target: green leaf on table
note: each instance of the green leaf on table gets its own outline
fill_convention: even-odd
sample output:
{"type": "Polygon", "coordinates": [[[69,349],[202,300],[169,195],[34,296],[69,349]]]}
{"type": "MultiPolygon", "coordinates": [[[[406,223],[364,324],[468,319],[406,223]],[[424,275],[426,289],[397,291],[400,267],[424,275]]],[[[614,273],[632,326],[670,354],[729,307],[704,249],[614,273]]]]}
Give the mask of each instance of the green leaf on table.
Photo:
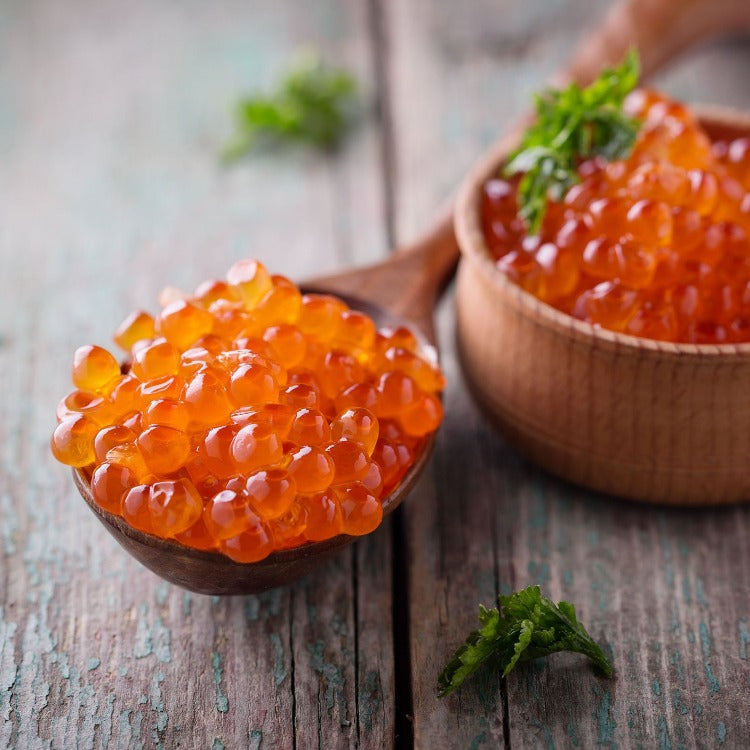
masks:
{"type": "Polygon", "coordinates": [[[322,150],[336,150],[353,123],[356,109],[358,87],[355,79],[349,72],[328,66],[310,53],[298,58],[284,75],[275,91],[267,95],[257,95],[240,98],[235,107],[236,131],[224,149],[223,156],[227,161],[234,161],[256,148],[301,144],[322,150]]]}
{"type": "Polygon", "coordinates": [[[456,689],[472,674],[484,664],[491,664],[505,677],[520,662],[537,658],[561,651],[570,651],[586,655],[606,677],[612,677],[612,665],[601,648],[590,636],[577,618],[574,606],[563,600],[556,605],[549,599],[542,596],[539,586],[532,586],[508,596],[499,596],[499,608],[488,609],[481,605],[479,609],[480,628],[471,633],[449,661],[438,680],[438,693],[442,697],[456,689]]]}
{"type": "Polygon", "coordinates": [[[594,82],[585,88],[573,83],[563,89],[549,89],[535,97],[536,119],[524,133],[519,147],[510,156],[504,171],[505,176],[522,175],[518,188],[519,214],[527,224],[530,234],[536,235],[541,227],[548,199],[560,201],[569,188],[578,181],[577,167],[580,161],[599,155],[609,160],[624,158],[631,152],[640,124],[621,109],[625,98],[637,85],[640,68],[637,52],[632,49],[620,66],[604,70],[594,82]]]}

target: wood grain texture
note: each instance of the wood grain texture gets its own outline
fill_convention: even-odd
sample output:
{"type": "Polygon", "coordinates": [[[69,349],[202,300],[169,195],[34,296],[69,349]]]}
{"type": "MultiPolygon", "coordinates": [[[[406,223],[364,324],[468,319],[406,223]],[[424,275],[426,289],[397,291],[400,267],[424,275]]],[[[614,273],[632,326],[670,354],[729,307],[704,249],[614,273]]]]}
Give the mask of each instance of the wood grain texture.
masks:
{"type": "Polygon", "coordinates": [[[253,158],[229,170],[219,165],[218,152],[230,129],[230,106],[239,93],[272,84],[299,44],[313,42],[333,61],[354,68],[369,100],[375,87],[366,3],[323,0],[302,9],[291,3],[103,3],[9,2],[0,7],[0,247],[1,265],[0,365],[4,395],[0,404],[0,555],[0,747],[294,747],[380,747],[393,742],[393,704],[389,525],[353,552],[347,551],[297,587],[223,601],[190,594],[165,584],[121,552],[78,498],[68,473],[50,459],[48,443],[56,400],[67,390],[70,354],[82,342],[108,343],[113,326],[134,306],[152,307],[160,287],[168,283],[189,288],[202,279],[220,274],[239,256],[258,255],[270,268],[298,279],[377,258],[386,246],[377,122],[368,118],[337,159],[303,153],[253,158]]]}
{"type": "MultiPolygon", "coordinates": [[[[83,341],[107,343],[112,328],[133,306],[149,306],[164,282],[189,287],[244,255],[254,255],[297,280],[376,260],[387,248],[416,238],[477,156],[525,108],[529,93],[565,59],[582,27],[606,9],[606,0],[467,0],[270,2],[98,3],[9,0],[0,6],[0,374],[0,556],[0,747],[177,747],[411,747],[425,748],[746,747],[750,742],[748,722],[750,629],[750,511],[744,507],[708,512],[642,508],[572,489],[522,462],[484,421],[462,385],[453,343],[454,319],[450,300],[440,311],[439,327],[447,376],[446,421],[429,471],[399,517],[297,585],[255,596],[218,599],[180,592],[140,567],[103,533],[47,450],[56,400],[67,389],[69,353],[83,341]],[[226,171],[215,161],[229,104],[238,92],[271,82],[298,43],[309,39],[355,70],[377,106],[340,157],[331,161],[304,154],[256,158],[226,171]],[[552,596],[572,598],[593,635],[612,648],[617,672],[614,682],[600,681],[579,658],[562,656],[524,666],[504,682],[486,672],[445,702],[435,698],[435,679],[447,656],[475,623],[476,603],[536,581],[552,596]]],[[[661,80],[677,96],[750,106],[747,46],[738,42],[709,48],[661,80]]]]}

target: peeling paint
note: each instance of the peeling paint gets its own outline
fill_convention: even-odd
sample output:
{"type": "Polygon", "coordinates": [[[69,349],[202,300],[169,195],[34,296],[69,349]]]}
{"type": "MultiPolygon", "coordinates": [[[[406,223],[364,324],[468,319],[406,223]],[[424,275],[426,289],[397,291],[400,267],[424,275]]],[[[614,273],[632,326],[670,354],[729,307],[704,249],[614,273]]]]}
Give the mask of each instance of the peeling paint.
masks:
{"type": "Polygon", "coordinates": [[[344,690],[345,679],[342,668],[327,661],[325,657],[325,644],[322,640],[318,640],[306,646],[311,657],[312,668],[325,679],[325,691],[324,695],[326,711],[331,712],[336,705],[339,717],[340,726],[349,726],[351,723],[347,716],[347,708],[344,690]]]}
{"type": "Polygon", "coordinates": [[[706,678],[709,690],[709,695],[713,696],[720,691],[719,681],[712,671],[711,662],[711,641],[709,631],[705,622],[701,622],[699,628],[701,646],[701,650],[704,658],[704,665],[706,678]]]}
{"type": "Polygon", "coordinates": [[[125,709],[119,714],[118,750],[124,750],[131,747],[141,750],[144,746],[143,742],[140,740],[143,715],[142,711],[134,711],[131,709],[125,709]]]}
{"type": "Polygon", "coordinates": [[[0,525],[0,549],[5,556],[10,556],[15,554],[17,550],[15,539],[18,529],[18,522],[16,513],[12,506],[12,498],[10,494],[6,492],[0,492],[0,517],[3,521],[0,525]]]}
{"type": "Polygon", "coordinates": [[[252,622],[270,617],[276,617],[280,613],[282,598],[282,589],[275,589],[258,595],[249,595],[244,598],[244,609],[247,620],[252,622]]]}
{"type": "Polygon", "coordinates": [[[152,738],[157,748],[164,748],[163,741],[164,734],[168,725],[169,718],[163,700],[161,685],[165,679],[165,675],[158,671],[152,678],[149,696],[149,705],[151,709],[156,715],[156,720],[152,727],[152,738]]]}
{"type": "Polygon", "coordinates": [[[13,727],[10,720],[13,689],[16,682],[18,667],[15,661],[14,648],[14,638],[17,628],[17,624],[4,620],[4,610],[0,606],[0,746],[10,747],[10,738],[13,727]]]}
{"type": "Polygon", "coordinates": [[[617,723],[612,714],[612,699],[610,691],[595,685],[593,689],[596,697],[596,706],[593,716],[595,720],[597,729],[597,744],[615,748],[615,731],[617,727],[617,723]]]}
{"type": "Polygon", "coordinates": [[[681,697],[681,692],[679,689],[675,689],[673,693],[673,701],[672,699],[673,706],[676,712],[682,715],[685,715],[689,713],[689,707],[683,704],[681,697]]]}
{"type": "Polygon", "coordinates": [[[374,716],[381,712],[383,698],[379,672],[372,670],[366,674],[365,679],[360,681],[358,695],[359,716],[360,722],[364,728],[368,732],[372,730],[374,716]]]}
{"type": "Polygon", "coordinates": [[[284,662],[284,649],[282,644],[280,635],[277,633],[272,633],[270,637],[274,654],[274,663],[273,672],[275,685],[278,687],[283,683],[287,675],[284,662]]]}
{"type": "Polygon", "coordinates": [[[34,747],[39,743],[38,729],[41,716],[49,703],[50,685],[44,670],[44,657],[55,650],[57,642],[47,624],[48,607],[52,598],[53,586],[49,580],[42,583],[42,573],[36,562],[43,557],[39,549],[33,550],[40,542],[34,534],[34,539],[27,540],[25,559],[27,570],[36,582],[32,591],[37,601],[37,607],[29,613],[21,638],[22,658],[12,690],[12,708],[18,722],[18,732],[15,744],[20,747],[34,747]],[[31,556],[40,555],[36,558],[31,556]]]}
{"type": "Polygon", "coordinates": [[[166,604],[168,598],[169,592],[169,584],[165,581],[160,581],[156,588],[155,593],[155,597],[158,605],[163,606],[166,604]]]}
{"type": "Polygon", "coordinates": [[[727,729],[725,724],[723,721],[719,721],[717,725],[717,741],[720,746],[725,744],[727,737],[727,729]]]}
{"type": "Polygon", "coordinates": [[[566,734],[570,742],[572,747],[579,747],[580,743],[577,734],[575,725],[571,722],[568,722],[566,729],[566,734]]]}
{"type": "Polygon", "coordinates": [[[678,679],[682,682],[684,682],[684,672],[682,656],[680,652],[675,651],[670,658],[670,662],[675,668],[677,675],[678,679]]]}
{"type": "Polygon", "coordinates": [[[486,729],[473,738],[469,745],[469,750],[476,750],[484,744],[487,738],[486,729]]]}
{"type": "Polygon", "coordinates": [[[689,576],[685,575],[682,580],[682,584],[683,598],[686,604],[690,604],[692,600],[692,595],[689,576]]]}
{"type": "Polygon", "coordinates": [[[171,632],[163,623],[160,617],[156,617],[151,625],[149,622],[148,609],[146,603],[140,603],[133,654],[138,659],[144,658],[154,653],[161,663],[167,663],[171,661],[171,632]]]}
{"type": "Polygon", "coordinates": [[[741,619],[738,622],[739,644],[739,659],[748,660],[748,646],[750,643],[750,633],[748,630],[745,620],[741,619]]]}
{"type": "Polygon", "coordinates": [[[227,695],[222,692],[221,685],[223,675],[223,671],[221,665],[221,658],[218,651],[214,651],[212,661],[214,677],[214,681],[216,686],[216,709],[221,713],[226,713],[229,707],[227,695]]]}
{"type": "Polygon", "coordinates": [[[672,744],[668,728],[666,719],[665,717],[661,717],[658,722],[657,730],[658,732],[658,743],[659,750],[672,750],[672,744]]]}
{"type": "Polygon", "coordinates": [[[533,582],[544,588],[548,583],[551,578],[551,574],[549,564],[546,562],[539,562],[531,559],[528,564],[528,574],[533,582]]]}

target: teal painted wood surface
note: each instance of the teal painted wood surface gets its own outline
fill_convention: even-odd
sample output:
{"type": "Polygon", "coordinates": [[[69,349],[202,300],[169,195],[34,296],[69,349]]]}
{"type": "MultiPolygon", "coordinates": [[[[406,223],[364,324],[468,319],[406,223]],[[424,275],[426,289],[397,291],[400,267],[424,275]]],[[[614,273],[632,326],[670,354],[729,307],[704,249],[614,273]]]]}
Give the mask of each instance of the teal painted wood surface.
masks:
{"type": "MultiPolygon", "coordinates": [[[[177,3],[8,0],[0,6],[0,602],[0,747],[424,748],[539,747],[746,747],[750,745],[750,508],[700,512],[646,508],[595,496],[539,474],[486,426],[464,390],[455,357],[451,300],[440,307],[439,324],[448,378],[446,419],[431,467],[399,517],[298,585],[259,596],[220,600],[182,592],[160,581],[126,556],[98,525],[47,450],[55,404],[67,388],[70,353],[82,342],[108,343],[111,330],[133,306],[149,307],[165,283],[188,288],[248,254],[297,279],[376,258],[418,233],[476,156],[526,106],[527,96],[565,59],[581,29],[606,7],[604,0],[357,1],[177,3]],[[318,45],[330,59],[355,69],[370,103],[364,123],[334,160],[301,153],[256,157],[227,170],[215,158],[229,127],[229,107],[237,93],[268,85],[303,41],[318,45]],[[560,656],[519,669],[506,682],[486,673],[453,697],[439,702],[433,690],[439,668],[475,621],[477,602],[490,603],[498,592],[535,582],[575,602],[591,632],[612,650],[616,680],[601,681],[576,657],[560,656]]],[[[678,96],[750,107],[746,78],[750,46],[740,41],[705,48],[658,81],[678,96]]]]}

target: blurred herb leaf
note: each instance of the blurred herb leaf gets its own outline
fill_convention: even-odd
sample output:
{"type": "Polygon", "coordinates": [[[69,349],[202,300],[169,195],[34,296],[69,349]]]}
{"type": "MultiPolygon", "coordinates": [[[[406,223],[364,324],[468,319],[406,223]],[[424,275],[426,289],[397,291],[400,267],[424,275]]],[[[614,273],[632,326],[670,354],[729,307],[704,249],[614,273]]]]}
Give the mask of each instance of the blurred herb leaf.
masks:
{"type": "Polygon", "coordinates": [[[235,107],[236,132],[225,147],[223,154],[225,161],[235,161],[255,149],[300,144],[326,151],[333,151],[339,146],[354,121],[358,99],[358,87],[355,79],[348,71],[327,66],[314,54],[308,53],[298,57],[283,76],[274,92],[267,95],[256,95],[240,98],[235,107]]]}

